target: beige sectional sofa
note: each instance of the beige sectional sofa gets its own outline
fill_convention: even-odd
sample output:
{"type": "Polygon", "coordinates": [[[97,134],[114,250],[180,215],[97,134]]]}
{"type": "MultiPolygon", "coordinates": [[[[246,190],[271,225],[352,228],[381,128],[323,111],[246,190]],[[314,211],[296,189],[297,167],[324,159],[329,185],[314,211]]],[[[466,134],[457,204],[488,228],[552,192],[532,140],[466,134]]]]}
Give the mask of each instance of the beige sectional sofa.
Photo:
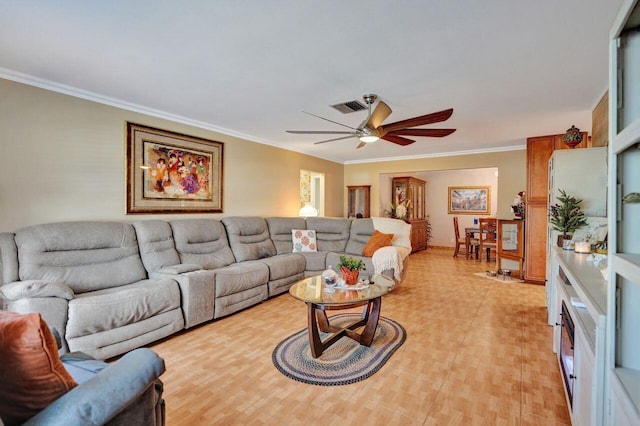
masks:
{"type": "Polygon", "coordinates": [[[393,246],[380,249],[396,256],[396,268],[375,269],[376,252],[372,258],[361,256],[362,250],[374,231],[374,219],[226,217],[222,219],[143,220],[132,223],[116,222],[71,222],[36,225],[0,235],[0,295],[3,309],[18,312],[40,312],[47,323],[61,333],[64,350],[85,352],[95,358],[106,359],[145,345],[179,331],[244,309],[287,291],[292,284],[306,276],[318,274],[330,265],[337,265],[339,256],[345,254],[364,259],[368,273],[382,273],[400,282],[410,252],[409,225],[390,219],[378,219],[379,231],[399,230],[393,246]],[[316,230],[317,252],[293,252],[292,232],[296,229],[316,230]]]}

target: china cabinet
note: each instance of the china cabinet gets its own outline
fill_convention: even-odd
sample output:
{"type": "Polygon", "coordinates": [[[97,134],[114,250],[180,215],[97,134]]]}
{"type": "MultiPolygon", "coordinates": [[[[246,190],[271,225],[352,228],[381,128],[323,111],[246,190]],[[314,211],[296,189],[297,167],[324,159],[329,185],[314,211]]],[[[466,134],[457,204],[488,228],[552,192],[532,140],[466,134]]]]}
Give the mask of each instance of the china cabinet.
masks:
{"type": "Polygon", "coordinates": [[[363,185],[361,186],[347,186],[348,198],[348,217],[361,217],[366,218],[370,217],[370,185],[363,185]]]}
{"type": "Polygon", "coordinates": [[[497,225],[497,265],[498,269],[506,269],[513,270],[512,276],[519,278],[524,276],[523,266],[525,253],[524,246],[524,234],[525,220],[505,220],[499,219],[497,225]]]}
{"type": "Polygon", "coordinates": [[[413,177],[394,177],[392,180],[392,202],[396,204],[405,203],[408,209],[408,215],[407,220],[411,225],[411,238],[412,252],[427,249],[428,225],[426,215],[426,181],[413,177]]]}
{"type": "Polygon", "coordinates": [[[607,366],[610,372],[610,405],[608,424],[616,425],[631,424],[640,424],[640,340],[637,333],[640,328],[640,239],[640,204],[633,194],[640,192],[640,0],[624,0],[620,12],[614,22],[610,34],[609,164],[608,219],[609,234],[608,239],[609,245],[607,339],[607,366]]]}

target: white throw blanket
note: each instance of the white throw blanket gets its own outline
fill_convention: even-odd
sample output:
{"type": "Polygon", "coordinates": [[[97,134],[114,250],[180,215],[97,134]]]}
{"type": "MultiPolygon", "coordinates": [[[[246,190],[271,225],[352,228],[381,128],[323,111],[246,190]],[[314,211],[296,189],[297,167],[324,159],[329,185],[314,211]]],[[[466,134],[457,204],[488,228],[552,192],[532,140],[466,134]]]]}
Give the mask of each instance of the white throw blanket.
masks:
{"type": "Polygon", "coordinates": [[[394,234],[394,238],[392,239],[391,246],[383,247],[377,250],[372,257],[372,262],[374,266],[374,273],[381,274],[383,270],[394,268],[394,277],[397,281],[401,279],[405,258],[411,253],[410,233],[411,225],[401,220],[397,219],[377,217],[372,217],[374,228],[380,232],[387,234],[394,234]]]}
{"type": "Polygon", "coordinates": [[[372,257],[372,262],[374,266],[374,272],[377,274],[381,274],[385,270],[393,268],[394,272],[394,277],[397,281],[401,279],[403,269],[404,261],[411,251],[411,250],[405,247],[387,246],[388,247],[383,247],[375,251],[372,257]]]}

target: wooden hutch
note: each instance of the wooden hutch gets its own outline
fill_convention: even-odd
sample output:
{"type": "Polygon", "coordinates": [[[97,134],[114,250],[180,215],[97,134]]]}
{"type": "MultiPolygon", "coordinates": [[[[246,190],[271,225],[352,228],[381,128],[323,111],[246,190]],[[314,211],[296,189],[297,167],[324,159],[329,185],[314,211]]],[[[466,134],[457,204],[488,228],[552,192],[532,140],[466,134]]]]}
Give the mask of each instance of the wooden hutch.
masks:
{"type": "Polygon", "coordinates": [[[428,225],[426,214],[426,181],[413,177],[394,177],[392,180],[392,201],[397,204],[408,199],[408,221],[411,225],[411,237],[412,252],[423,250],[427,249],[428,225]]]}

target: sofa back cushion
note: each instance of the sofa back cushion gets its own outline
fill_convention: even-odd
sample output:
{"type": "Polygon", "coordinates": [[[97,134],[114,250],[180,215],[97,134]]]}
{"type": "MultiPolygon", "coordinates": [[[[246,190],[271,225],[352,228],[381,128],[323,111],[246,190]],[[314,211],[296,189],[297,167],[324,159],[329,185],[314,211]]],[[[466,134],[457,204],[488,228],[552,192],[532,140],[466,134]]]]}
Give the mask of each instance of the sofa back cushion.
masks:
{"type": "Polygon", "coordinates": [[[290,253],[293,251],[292,238],[292,229],[305,229],[305,219],[301,217],[272,217],[266,219],[268,226],[270,237],[276,248],[277,254],[290,253]]]}
{"type": "Polygon", "coordinates": [[[13,233],[0,233],[0,285],[19,280],[18,269],[18,262],[17,247],[16,247],[13,233]]]}
{"type": "Polygon", "coordinates": [[[221,220],[224,225],[226,230],[230,246],[237,261],[240,262],[260,259],[277,255],[275,246],[270,237],[269,231],[266,220],[260,217],[226,217],[221,220]]]}
{"type": "Polygon", "coordinates": [[[164,267],[173,266],[180,263],[180,259],[178,253],[175,248],[171,226],[167,222],[159,220],[148,220],[133,223],[137,238],[141,259],[148,273],[154,272],[164,267]]]}
{"type": "Polygon", "coordinates": [[[311,217],[306,218],[306,229],[316,231],[317,247],[318,251],[324,251],[345,252],[350,233],[351,219],[343,218],[311,217]]]}
{"type": "Polygon", "coordinates": [[[24,280],[40,280],[48,282],[60,282],[69,286],[75,293],[79,293],[130,284],[148,277],[139,254],[135,231],[131,224],[115,222],[88,222],[51,223],[27,227],[16,231],[15,239],[18,250],[19,266],[19,279],[24,280]]]}
{"type": "Polygon", "coordinates": [[[235,259],[228,242],[225,229],[220,221],[213,219],[184,219],[170,222],[176,249],[180,258],[180,263],[191,264],[198,264],[204,269],[214,269],[223,267],[234,263],[235,259]]]}
{"type": "Polygon", "coordinates": [[[373,224],[372,218],[358,218],[352,220],[349,237],[346,247],[345,252],[350,254],[359,255],[363,255],[363,250],[375,230],[373,224]]]}

